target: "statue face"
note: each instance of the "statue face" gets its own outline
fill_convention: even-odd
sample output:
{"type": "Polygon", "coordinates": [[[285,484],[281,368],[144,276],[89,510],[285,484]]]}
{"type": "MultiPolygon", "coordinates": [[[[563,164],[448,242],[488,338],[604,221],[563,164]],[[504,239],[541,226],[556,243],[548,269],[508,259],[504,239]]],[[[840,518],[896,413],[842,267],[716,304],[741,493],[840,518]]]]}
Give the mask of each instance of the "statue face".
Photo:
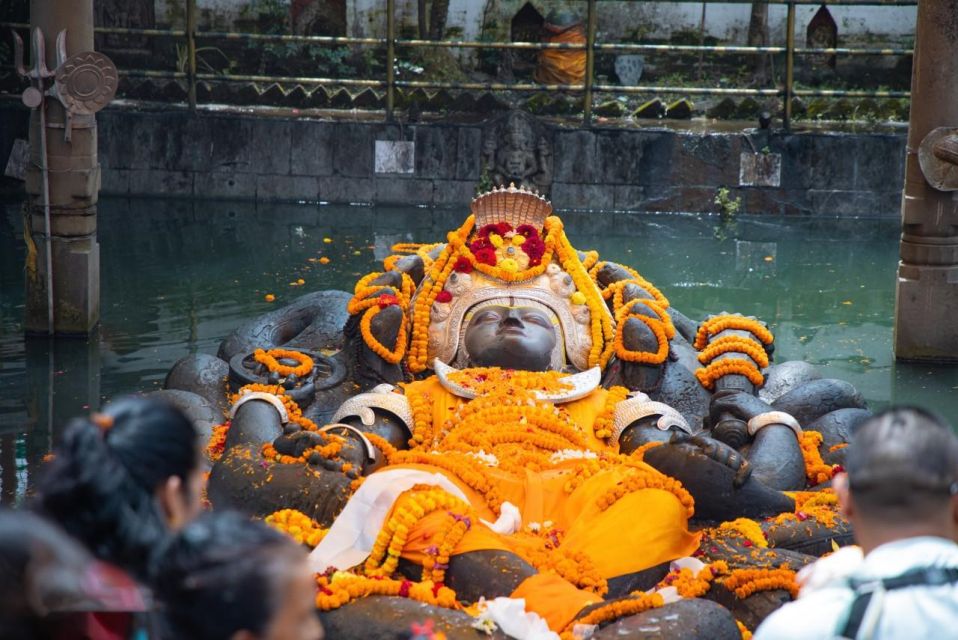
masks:
{"type": "Polygon", "coordinates": [[[511,176],[516,177],[524,177],[526,166],[526,154],[520,150],[516,149],[510,151],[506,157],[505,167],[511,176]]]}
{"type": "Polygon", "coordinates": [[[552,353],[557,343],[556,328],[548,314],[536,308],[527,307],[488,306],[476,312],[470,320],[465,333],[465,344],[471,366],[495,366],[512,369],[535,371],[544,371],[550,368],[552,353]]]}

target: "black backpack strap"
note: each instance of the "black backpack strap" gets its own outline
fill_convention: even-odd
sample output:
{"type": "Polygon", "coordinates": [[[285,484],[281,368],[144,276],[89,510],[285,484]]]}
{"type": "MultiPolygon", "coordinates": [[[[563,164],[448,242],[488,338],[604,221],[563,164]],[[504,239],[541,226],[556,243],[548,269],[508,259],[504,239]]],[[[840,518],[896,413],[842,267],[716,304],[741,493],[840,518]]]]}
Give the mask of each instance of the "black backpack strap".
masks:
{"type": "Polygon", "coordinates": [[[939,567],[926,567],[912,570],[895,577],[863,582],[853,581],[849,583],[855,592],[855,597],[849,610],[849,614],[840,634],[842,638],[854,639],[857,635],[874,594],[879,587],[886,591],[915,586],[938,586],[958,582],[958,567],[949,568],[939,567]]]}

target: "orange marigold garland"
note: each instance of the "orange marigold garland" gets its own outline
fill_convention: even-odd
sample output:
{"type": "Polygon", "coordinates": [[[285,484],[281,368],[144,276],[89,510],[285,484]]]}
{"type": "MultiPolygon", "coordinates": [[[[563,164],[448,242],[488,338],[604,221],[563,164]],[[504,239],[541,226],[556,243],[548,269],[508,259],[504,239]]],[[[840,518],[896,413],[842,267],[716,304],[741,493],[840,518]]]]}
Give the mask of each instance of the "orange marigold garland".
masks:
{"type": "Polygon", "coordinates": [[[326,611],[338,608],[358,598],[375,595],[404,597],[431,605],[454,609],[461,609],[453,590],[441,584],[435,584],[430,581],[414,582],[407,580],[397,580],[386,578],[372,578],[344,572],[336,572],[330,577],[323,575],[317,575],[318,593],[316,599],[316,605],[319,610],[326,611]]]}
{"type": "Polygon", "coordinates": [[[697,369],[695,374],[700,383],[707,389],[713,389],[716,381],[726,375],[740,375],[746,377],[752,384],[759,386],[763,384],[765,378],[752,361],[744,358],[723,358],[725,359],[712,361],[706,367],[697,369]]]}
{"type": "Polygon", "coordinates": [[[573,632],[574,625],[598,625],[624,617],[638,614],[653,608],[657,608],[664,605],[663,597],[657,593],[644,594],[634,595],[627,599],[619,600],[611,602],[594,609],[587,614],[574,620],[569,625],[560,635],[561,640],[571,640],[576,637],[573,632]]]}
{"type": "Polygon", "coordinates": [[[765,382],[761,369],[768,366],[769,360],[765,345],[772,344],[772,335],[762,323],[754,319],[736,315],[724,314],[708,318],[699,328],[694,344],[695,348],[699,350],[698,361],[705,366],[696,370],[695,374],[700,383],[707,389],[714,389],[716,381],[727,375],[738,375],[746,377],[756,388],[765,382]],[[718,334],[730,329],[750,332],[748,337],[733,335],[715,338],[718,334]]]}
{"type": "Polygon", "coordinates": [[[498,367],[476,367],[453,372],[449,375],[449,379],[459,385],[473,391],[478,395],[483,395],[496,392],[503,385],[507,385],[530,391],[538,391],[548,393],[555,393],[571,389],[571,385],[563,381],[569,374],[557,371],[538,372],[506,369],[498,367]]]}
{"type": "Polygon", "coordinates": [[[672,492],[686,509],[687,517],[691,518],[694,513],[694,502],[690,494],[685,490],[680,481],[665,475],[640,469],[633,469],[625,479],[609,490],[598,499],[598,505],[601,510],[606,510],[624,496],[643,489],[659,489],[672,492]]]}
{"type": "Polygon", "coordinates": [[[730,352],[739,353],[749,356],[758,366],[763,368],[769,366],[769,357],[762,344],[755,340],[738,336],[724,336],[708,343],[707,347],[699,353],[698,358],[703,365],[711,362],[718,356],[730,352]]]}
{"type": "Polygon", "coordinates": [[[780,589],[788,591],[793,598],[797,597],[799,588],[795,580],[796,572],[784,565],[776,569],[737,569],[732,571],[721,583],[739,599],[744,599],[759,591],[775,590],[780,589]]]}
{"type": "Polygon", "coordinates": [[[706,319],[699,327],[694,343],[695,349],[702,350],[707,345],[709,337],[716,335],[728,329],[735,329],[749,332],[765,345],[773,344],[774,337],[764,324],[757,320],[740,315],[720,314],[706,319]]]}
{"type": "Polygon", "coordinates": [[[267,351],[262,349],[256,349],[253,356],[255,361],[260,363],[266,366],[270,372],[275,372],[285,377],[295,375],[301,378],[312,372],[314,365],[312,358],[302,352],[286,349],[271,349],[267,351]],[[289,359],[297,362],[297,366],[291,366],[283,365],[278,361],[282,359],[289,359]]]}
{"type": "Polygon", "coordinates": [[[371,331],[371,323],[373,319],[385,306],[389,306],[388,302],[384,305],[382,301],[367,309],[360,320],[360,330],[365,344],[375,353],[388,363],[397,364],[402,360],[406,352],[407,344],[407,324],[404,319],[400,324],[395,346],[392,350],[388,348],[378,341],[371,331]]]}
{"type": "Polygon", "coordinates": [[[717,561],[705,566],[695,574],[689,567],[672,570],[658,583],[657,588],[673,586],[682,598],[694,598],[701,597],[709,591],[713,582],[716,578],[729,572],[729,567],[725,561],[717,561]]]}
{"type": "Polygon", "coordinates": [[[403,493],[394,505],[390,516],[383,526],[366,561],[364,571],[367,576],[389,576],[397,569],[399,559],[410,531],[420,519],[437,510],[448,510],[454,512],[457,517],[468,519],[469,505],[441,488],[428,487],[421,489],[414,489],[403,493]]]}
{"type": "Polygon", "coordinates": [[[621,360],[634,363],[655,364],[661,364],[667,359],[669,352],[669,336],[665,325],[660,319],[641,314],[632,315],[625,313],[620,317],[614,339],[614,353],[621,360]],[[658,345],[656,352],[643,352],[631,350],[625,347],[623,340],[625,323],[631,318],[637,319],[645,324],[653,333],[657,339],[658,345]]]}
{"type": "Polygon", "coordinates": [[[735,621],[738,627],[742,640],[751,640],[753,634],[740,620],[736,619],[735,621]]]}
{"type": "Polygon", "coordinates": [[[603,439],[611,438],[615,411],[618,404],[627,398],[630,392],[626,387],[618,386],[614,386],[608,389],[603,410],[596,418],[594,425],[594,432],[596,438],[603,439]]]}
{"type": "Polygon", "coordinates": [[[306,514],[294,509],[283,509],[267,516],[264,521],[279,531],[288,535],[298,542],[312,548],[316,547],[321,541],[328,531],[320,526],[306,514]]]}
{"type": "Polygon", "coordinates": [[[832,479],[835,471],[834,467],[825,463],[822,458],[819,448],[823,441],[823,437],[821,433],[809,430],[804,430],[801,435],[800,442],[802,453],[804,460],[807,480],[810,486],[817,485],[832,479]]]}

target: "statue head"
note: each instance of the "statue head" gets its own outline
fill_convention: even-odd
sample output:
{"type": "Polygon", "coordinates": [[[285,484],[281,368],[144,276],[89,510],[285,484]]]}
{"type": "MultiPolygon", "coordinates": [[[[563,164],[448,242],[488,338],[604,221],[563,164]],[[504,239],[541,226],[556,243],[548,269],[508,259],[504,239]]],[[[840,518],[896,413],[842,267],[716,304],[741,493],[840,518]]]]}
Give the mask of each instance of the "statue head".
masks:
{"type": "Polygon", "coordinates": [[[504,368],[534,371],[543,371],[555,368],[555,358],[558,341],[557,331],[559,320],[542,307],[492,304],[481,307],[472,313],[465,329],[463,344],[469,364],[473,366],[495,366],[504,368]]]}
{"type": "Polygon", "coordinates": [[[508,117],[505,128],[505,137],[507,146],[516,149],[520,149],[527,150],[531,148],[534,136],[532,128],[523,118],[519,112],[514,112],[508,117]]]}
{"type": "Polygon", "coordinates": [[[531,154],[518,148],[510,148],[506,153],[504,167],[510,178],[516,178],[521,179],[525,177],[527,173],[528,161],[531,154]]]}

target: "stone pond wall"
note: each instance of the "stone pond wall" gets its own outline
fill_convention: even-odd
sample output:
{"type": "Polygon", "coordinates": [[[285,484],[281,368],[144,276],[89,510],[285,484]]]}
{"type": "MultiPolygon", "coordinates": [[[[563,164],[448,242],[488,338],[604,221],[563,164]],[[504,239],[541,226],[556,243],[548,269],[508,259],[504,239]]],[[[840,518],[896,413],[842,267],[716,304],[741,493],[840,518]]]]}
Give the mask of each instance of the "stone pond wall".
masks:
{"type": "MultiPolygon", "coordinates": [[[[291,201],[417,205],[467,205],[481,178],[490,138],[506,136],[508,114],[488,122],[387,125],[380,122],[351,122],[184,111],[144,111],[112,107],[98,114],[102,194],[291,201]]],[[[898,217],[903,179],[905,133],[773,132],[753,129],[719,132],[628,126],[584,129],[532,120],[530,162],[541,164],[533,180],[551,191],[550,197],[557,209],[590,210],[718,212],[715,198],[720,188],[727,188],[729,200],[741,199],[741,213],[882,217],[898,217]]],[[[5,162],[15,137],[26,138],[26,109],[9,103],[0,108],[0,121],[8,124],[0,135],[0,159],[5,162]]]]}

